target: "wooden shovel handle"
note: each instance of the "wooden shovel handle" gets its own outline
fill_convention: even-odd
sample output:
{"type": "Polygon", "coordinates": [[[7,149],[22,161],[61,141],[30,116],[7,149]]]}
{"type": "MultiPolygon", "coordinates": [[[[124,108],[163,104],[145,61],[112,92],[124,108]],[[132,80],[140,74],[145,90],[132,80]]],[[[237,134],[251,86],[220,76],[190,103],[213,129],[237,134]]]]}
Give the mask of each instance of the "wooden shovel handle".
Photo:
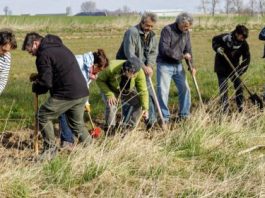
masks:
{"type": "Polygon", "coordinates": [[[38,131],[39,127],[38,118],[38,96],[35,92],[34,97],[34,105],[35,119],[34,134],[34,150],[36,155],[38,155],[39,151],[38,142],[38,131]]]}

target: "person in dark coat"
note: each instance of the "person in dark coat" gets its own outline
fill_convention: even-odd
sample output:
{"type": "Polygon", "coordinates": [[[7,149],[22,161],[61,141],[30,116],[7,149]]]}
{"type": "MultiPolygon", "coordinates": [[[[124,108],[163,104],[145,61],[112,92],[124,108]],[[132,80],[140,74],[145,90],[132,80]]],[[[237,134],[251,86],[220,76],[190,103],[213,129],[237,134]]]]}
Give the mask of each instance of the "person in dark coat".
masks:
{"type": "Polygon", "coordinates": [[[233,70],[229,65],[225,58],[224,58],[223,54],[226,54],[229,59],[236,69],[236,72],[241,76],[247,71],[250,61],[250,55],[249,46],[246,40],[248,37],[248,28],[243,25],[237,25],[235,29],[231,32],[218,35],[213,37],[212,42],[212,49],[216,52],[214,70],[216,72],[219,86],[220,102],[221,103],[223,112],[227,112],[229,110],[228,97],[228,80],[230,79],[233,83],[236,93],[236,104],[240,113],[243,109],[243,103],[244,99],[243,94],[243,88],[241,84],[241,79],[237,78],[233,70]]]}
{"type": "Polygon", "coordinates": [[[36,57],[36,64],[38,73],[35,77],[34,82],[32,85],[32,91],[38,95],[50,92],[50,96],[44,104],[40,108],[38,114],[39,127],[44,139],[44,152],[54,152],[56,150],[54,130],[53,127],[52,120],[56,119],[63,113],[65,113],[68,119],[69,126],[73,132],[78,138],[80,142],[90,143],[91,138],[84,126],[83,115],[84,111],[83,110],[87,100],[88,92],[87,85],[74,55],[63,43],[59,37],[54,35],[47,35],[44,37],[35,32],[26,34],[22,49],[26,51],[30,54],[36,57]]]}
{"type": "MultiPolygon", "coordinates": [[[[265,28],[264,26],[259,34],[259,40],[265,41],[265,28]]],[[[265,58],[265,46],[264,44],[263,54],[262,58],[265,58]]],[[[265,102],[265,85],[264,87],[263,99],[265,102]]]]}
{"type": "MultiPolygon", "coordinates": [[[[183,60],[193,62],[192,48],[189,29],[192,27],[193,21],[193,17],[188,13],[185,12],[178,15],[175,22],[165,26],[162,30],[160,39],[159,44],[159,52],[157,58],[157,90],[158,100],[160,105],[164,120],[167,124],[170,120],[170,113],[168,105],[168,98],[170,90],[170,86],[171,80],[173,80],[178,90],[178,99],[179,103],[178,120],[185,119],[190,115],[191,100],[190,89],[188,84],[184,67],[182,62],[183,60]]],[[[195,75],[197,70],[193,66],[191,69],[192,74],[195,75]]]]}

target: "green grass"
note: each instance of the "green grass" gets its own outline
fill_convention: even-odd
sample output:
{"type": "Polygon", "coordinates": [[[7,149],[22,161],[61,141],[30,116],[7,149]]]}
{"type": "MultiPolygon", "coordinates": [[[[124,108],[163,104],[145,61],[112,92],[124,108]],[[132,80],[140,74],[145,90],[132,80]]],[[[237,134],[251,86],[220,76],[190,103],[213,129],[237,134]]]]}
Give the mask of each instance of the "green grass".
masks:
{"type": "MultiPolygon", "coordinates": [[[[30,73],[35,72],[36,71],[34,63],[35,58],[24,52],[19,49],[12,53],[12,66],[8,84],[7,87],[1,96],[0,105],[2,108],[0,114],[0,127],[10,112],[9,119],[21,119],[32,120],[34,114],[33,109],[33,96],[31,93],[31,85],[28,80],[30,73]]],[[[211,38],[219,32],[216,31],[194,31],[192,34],[192,41],[195,64],[198,70],[197,79],[202,95],[203,101],[208,101],[212,100],[218,96],[217,78],[213,71],[214,57],[214,53],[211,47],[211,38]]],[[[112,36],[107,33],[103,34],[107,37],[102,36],[98,38],[94,38],[86,37],[86,33],[80,34],[80,37],[65,36],[65,33],[62,33],[64,42],[75,54],[80,54],[89,51],[94,51],[102,47],[106,52],[110,59],[114,59],[122,39],[123,33],[121,33],[116,36],[112,36]]],[[[260,58],[263,50],[263,43],[257,39],[258,31],[254,30],[250,32],[249,41],[252,59],[248,72],[243,76],[249,88],[259,94],[263,91],[265,70],[264,69],[265,65],[264,60],[260,58]]],[[[93,101],[100,101],[101,99],[98,88],[92,84],[90,98],[92,105],[93,115],[98,116],[102,115],[103,107],[100,103],[93,104],[93,101]]],[[[176,109],[178,105],[177,95],[177,91],[172,82],[172,86],[169,100],[171,108],[176,109]]],[[[192,103],[196,106],[198,99],[194,86],[189,74],[187,74],[191,89],[192,99],[192,103]]],[[[45,95],[40,97],[40,101],[43,101],[48,97],[45,95]]],[[[19,40],[19,48],[20,48],[22,40],[22,36],[19,40]]],[[[152,79],[155,81],[155,74],[152,79]]],[[[61,36],[61,32],[57,35],[61,36]]]]}
{"type": "Polygon", "coordinates": [[[18,178],[17,180],[13,181],[10,186],[9,185],[7,189],[6,189],[8,193],[8,197],[13,198],[28,198],[30,194],[30,191],[27,185],[23,184],[18,178]]]}
{"type": "MultiPolygon", "coordinates": [[[[198,98],[189,74],[188,79],[192,95],[192,117],[184,123],[175,124],[172,129],[163,134],[160,130],[153,131],[151,139],[140,126],[134,133],[130,133],[123,138],[118,135],[111,137],[103,137],[85,148],[78,147],[69,155],[62,153],[52,161],[35,163],[28,161],[25,156],[32,155],[33,151],[29,148],[22,151],[0,147],[0,197],[258,197],[264,195],[264,150],[258,150],[239,156],[240,152],[252,146],[264,144],[265,115],[250,107],[245,113],[239,115],[235,112],[228,116],[220,116],[217,111],[218,92],[217,79],[213,71],[214,53],[211,47],[211,40],[213,36],[219,34],[220,30],[231,31],[237,23],[244,23],[251,27],[249,41],[252,58],[248,72],[244,75],[244,79],[251,90],[261,94],[264,86],[265,66],[264,59],[261,58],[264,43],[257,39],[259,29],[262,25],[264,18],[218,16],[214,18],[208,17],[196,17],[192,34],[192,41],[195,66],[198,68],[197,79],[207,108],[207,112],[198,108],[198,98]]],[[[0,26],[10,26],[16,30],[20,48],[26,31],[37,30],[43,33],[55,33],[62,37],[63,41],[75,54],[79,54],[100,48],[104,48],[111,60],[114,58],[126,28],[136,23],[139,18],[120,18],[44,17],[1,17],[0,26]]],[[[8,85],[0,98],[0,131],[12,131],[17,132],[17,139],[23,139],[23,131],[32,127],[34,114],[33,105],[33,95],[31,91],[31,84],[28,80],[29,75],[36,70],[34,64],[35,58],[17,48],[12,54],[12,66],[8,85]]],[[[104,108],[97,86],[93,83],[90,90],[90,99],[92,106],[92,117],[102,121],[104,108]]],[[[170,94],[170,106],[173,112],[177,111],[178,106],[177,91],[172,82],[170,94]]],[[[173,21],[173,18],[167,18],[160,21],[155,31],[159,35],[162,26],[173,21]]],[[[40,104],[47,98],[48,94],[40,97],[40,104]]],[[[233,90],[231,83],[230,95],[232,99],[233,90]]]]}
{"type": "MultiPolygon", "coordinates": [[[[12,66],[8,84],[7,87],[1,96],[0,106],[2,107],[0,114],[0,119],[5,119],[10,112],[10,117],[12,119],[29,119],[33,117],[33,96],[31,93],[31,85],[28,79],[30,73],[35,72],[34,57],[32,57],[25,52],[18,49],[13,52],[12,66]],[[14,101],[11,112],[10,107],[14,101]]],[[[216,32],[202,31],[198,32],[196,31],[192,33],[192,40],[195,63],[195,65],[198,69],[197,80],[201,90],[203,99],[206,101],[212,100],[218,96],[217,78],[213,71],[214,57],[214,53],[211,47],[211,38],[218,33],[216,32]]],[[[64,38],[64,43],[76,54],[80,54],[89,51],[93,51],[99,48],[105,49],[108,56],[112,59],[115,57],[115,54],[119,47],[123,34],[119,34],[119,36],[112,37],[106,34],[106,37],[96,38],[86,38],[84,33],[82,37],[64,38]]],[[[258,40],[257,37],[258,31],[251,31],[249,41],[252,57],[252,61],[248,71],[244,77],[248,86],[253,90],[260,94],[263,89],[263,81],[265,62],[260,58],[263,48],[263,43],[258,40]]],[[[177,106],[177,92],[175,87],[172,82],[172,90],[170,93],[170,101],[171,107],[176,108],[177,106]]],[[[90,97],[91,101],[100,101],[101,99],[97,87],[92,84],[90,97]]],[[[187,74],[191,89],[193,105],[196,105],[198,98],[189,74],[187,74]]],[[[95,104],[92,103],[93,114],[96,116],[102,114],[103,108],[99,103],[95,104]]],[[[40,96],[41,101],[45,100],[47,96],[40,96]]],[[[19,44],[21,45],[21,39],[19,39],[19,44]]],[[[155,75],[153,79],[155,82],[155,75]]]]}

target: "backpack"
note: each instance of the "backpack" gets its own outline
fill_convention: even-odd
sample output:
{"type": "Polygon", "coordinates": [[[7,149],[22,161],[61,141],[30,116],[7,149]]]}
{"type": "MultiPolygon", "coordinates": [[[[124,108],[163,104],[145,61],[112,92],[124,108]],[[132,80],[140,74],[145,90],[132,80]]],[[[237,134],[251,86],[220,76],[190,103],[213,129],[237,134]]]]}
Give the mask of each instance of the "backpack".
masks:
{"type": "Polygon", "coordinates": [[[265,28],[264,26],[259,34],[259,40],[265,41],[265,28]]]}

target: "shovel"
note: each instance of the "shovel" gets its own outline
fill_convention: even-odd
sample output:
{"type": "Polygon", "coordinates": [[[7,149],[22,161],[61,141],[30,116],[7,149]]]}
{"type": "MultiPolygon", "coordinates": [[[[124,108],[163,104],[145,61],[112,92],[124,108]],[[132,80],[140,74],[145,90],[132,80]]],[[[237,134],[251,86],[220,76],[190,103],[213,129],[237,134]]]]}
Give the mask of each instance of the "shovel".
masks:
{"type": "Polygon", "coordinates": [[[261,109],[259,110],[263,110],[263,106],[264,107],[262,99],[255,93],[253,93],[249,90],[245,84],[241,79],[234,66],[229,59],[225,53],[220,54],[223,55],[223,56],[226,60],[231,68],[235,74],[236,77],[241,80],[241,83],[245,89],[246,89],[250,96],[249,99],[250,97],[251,102],[255,105],[256,105],[261,109]]]}
{"type": "Polygon", "coordinates": [[[97,127],[96,128],[93,122],[91,117],[90,112],[87,111],[87,116],[88,114],[89,121],[92,126],[92,129],[90,130],[90,134],[92,137],[93,138],[98,138],[101,134],[101,128],[97,127]]]}
{"type": "Polygon", "coordinates": [[[38,143],[38,131],[39,127],[38,118],[38,96],[35,92],[34,97],[34,106],[35,116],[34,131],[33,144],[35,153],[37,156],[39,152],[38,143]]]}
{"type": "Polygon", "coordinates": [[[200,91],[198,85],[195,75],[192,74],[192,68],[193,68],[192,64],[190,60],[188,60],[187,63],[189,70],[191,73],[192,79],[195,86],[196,91],[200,101],[201,106],[203,106],[203,102],[200,91]]]}
{"type": "Polygon", "coordinates": [[[157,109],[161,122],[161,126],[164,131],[166,129],[166,127],[163,115],[162,114],[162,113],[157,97],[152,81],[151,77],[149,75],[148,79],[150,83],[152,94],[153,92],[153,97],[155,105],[157,109]]]}

